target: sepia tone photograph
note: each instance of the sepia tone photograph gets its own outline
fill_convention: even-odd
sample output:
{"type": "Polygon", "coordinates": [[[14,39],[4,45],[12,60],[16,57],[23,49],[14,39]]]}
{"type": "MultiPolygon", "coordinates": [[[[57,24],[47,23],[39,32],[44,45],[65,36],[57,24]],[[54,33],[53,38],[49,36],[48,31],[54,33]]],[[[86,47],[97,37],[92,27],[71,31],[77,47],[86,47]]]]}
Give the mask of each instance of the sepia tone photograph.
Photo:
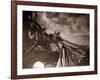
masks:
{"type": "Polygon", "coordinates": [[[83,66],[89,66],[89,54],[90,56],[89,49],[90,51],[89,42],[89,30],[90,26],[89,21],[89,14],[75,13],[54,12],[39,11],[23,11],[22,14],[23,25],[22,28],[22,35],[23,37],[22,42],[23,52],[22,50],[23,58],[23,69],[29,69],[48,68],[55,68],[64,67],[83,66]]]}
{"type": "Polygon", "coordinates": [[[82,75],[97,74],[97,6],[95,5],[86,5],[70,4],[52,3],[40,2],[12,1],[11,14],[11,65],[11,78],[14,79],[38,78],[47,77],[71,76],[74,75],[82,75]]]}

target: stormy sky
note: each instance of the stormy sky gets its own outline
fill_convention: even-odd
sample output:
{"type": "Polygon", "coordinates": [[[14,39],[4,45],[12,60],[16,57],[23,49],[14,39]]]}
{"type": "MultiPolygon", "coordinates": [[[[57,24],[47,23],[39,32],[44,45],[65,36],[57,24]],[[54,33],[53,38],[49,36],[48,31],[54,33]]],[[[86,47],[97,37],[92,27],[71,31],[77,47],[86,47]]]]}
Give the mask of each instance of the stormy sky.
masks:
{"type": "MultiPolygon", "coordinates": [[[[82,45],[88,45],[89,43],[89,15],[87,14],[80,14],[72,13],[74,14],[70,13],[62,13],[46,12],[37,12],[38,16],[38,19],[37,20],[40,25],[44,28],[44,27],[46,28],[46,32],[49,34],[53,34],[56,30],[56,32],[60,32],[61,37],[64,39],[77,44],[82,45]]],[[[34,17],[34,13],[33,11],[33,15],[34,17]]]]}

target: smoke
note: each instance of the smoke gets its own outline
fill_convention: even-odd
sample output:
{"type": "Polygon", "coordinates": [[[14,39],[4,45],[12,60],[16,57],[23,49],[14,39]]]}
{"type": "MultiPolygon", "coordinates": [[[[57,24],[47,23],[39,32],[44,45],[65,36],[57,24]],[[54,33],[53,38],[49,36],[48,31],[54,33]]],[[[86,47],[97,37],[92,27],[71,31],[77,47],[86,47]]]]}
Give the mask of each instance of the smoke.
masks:
{"type": "Polygon", "coordinates": [[[38,23],[43,27],[41,28],[46,28],[46,32],[49,34],[54,34],[55,30],[57,32],[60,32],[61,37],[64,39],[77,44],[84,45],[88,45],[89,43],[89,15],[87,14],[77,14],[65,13],[61,13],[45,12],[40,12],[36,13],[38,14],[38,20],[37,18],[38,23]]]}

